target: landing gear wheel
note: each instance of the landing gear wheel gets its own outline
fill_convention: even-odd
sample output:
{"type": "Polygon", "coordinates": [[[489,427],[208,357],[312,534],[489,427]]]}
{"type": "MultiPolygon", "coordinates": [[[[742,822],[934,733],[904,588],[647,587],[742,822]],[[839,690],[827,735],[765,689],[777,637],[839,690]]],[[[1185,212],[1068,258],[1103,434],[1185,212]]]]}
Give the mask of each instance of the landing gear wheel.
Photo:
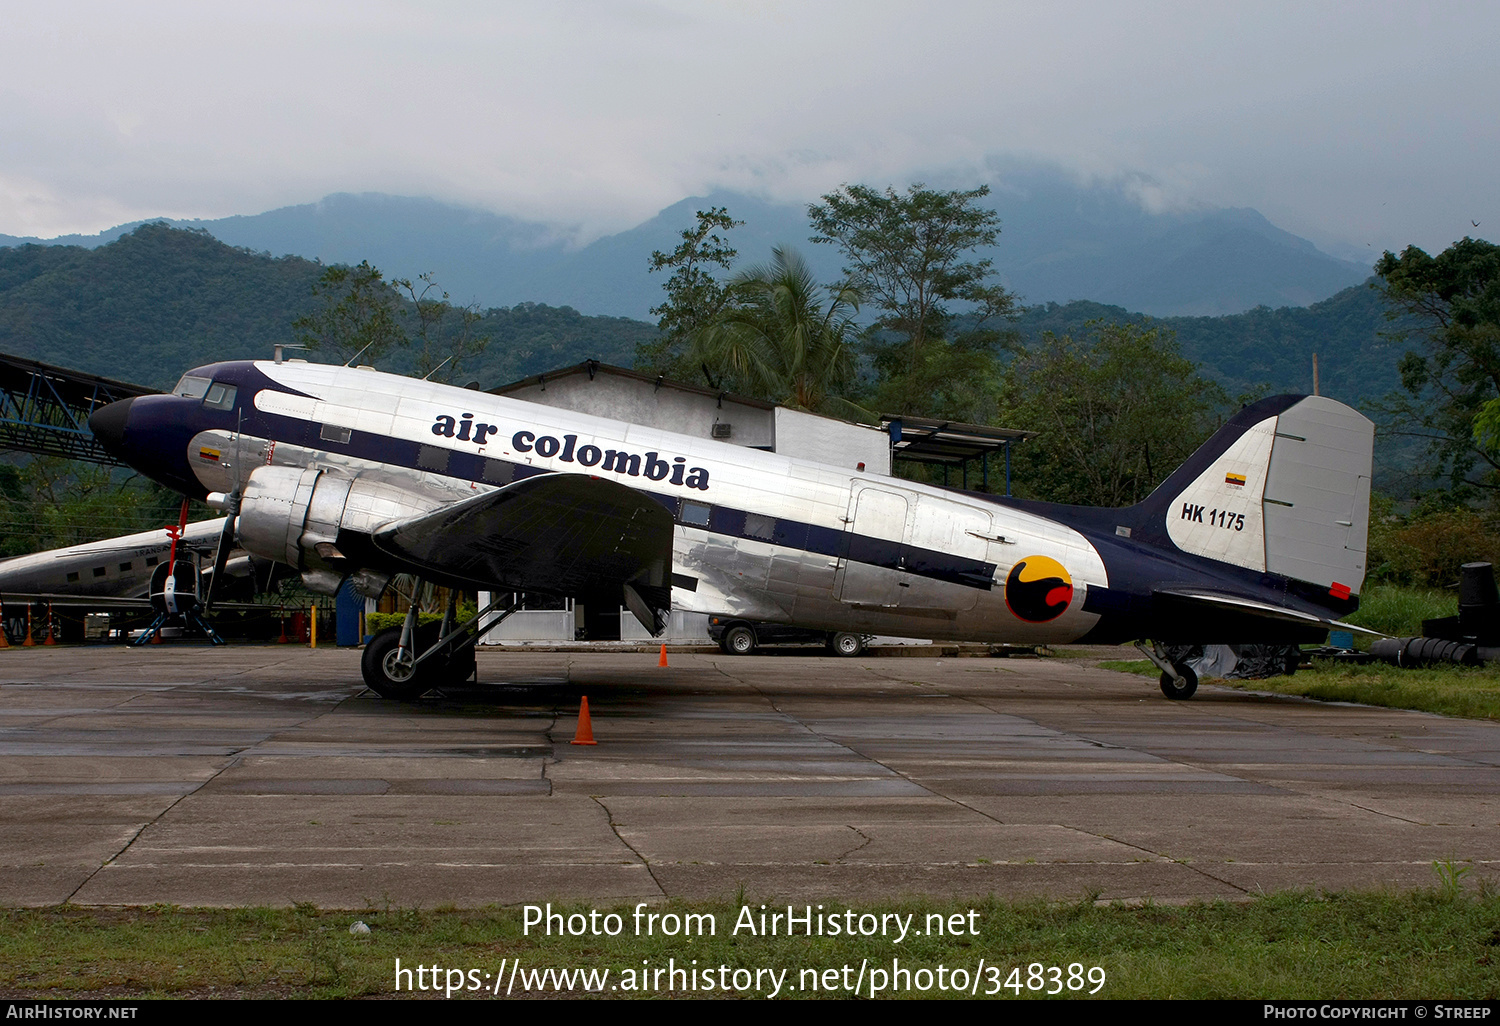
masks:
{"type": "Polygon", "coordinates": [[[1163,693],[1168,699],[1179,700],[1185,700],[1192,697],[1198,687],[1198,680],[1195,672],[1187,666],[1180,664],[1173,664],[1174,668],[1181,676],[1181,682],[1177,681],[1170,674],[1162,673],[1160,680],[1160,686],[1163,693]]]}
{"type": "Polygon", "coordinates": [[[756,648],[756,638],[752,629],[745,626],[736,626],[727,631],[724,636],[723,646],[726,652],[733,655],[748,655],[756,648]]]}
{"type": "Polygon", "coordinates": [[[392,627],[378,633],[366,646],[361,661],[361,670],[365,684],[382,697],[402,701],[414,701],[434,685],[426,663],[419,667],[414,666],[415,652],[399,652],[402,627],[392,627]]]}
{"type": "Polygon", "coordinates": [[[856,633],[839,632],[830,635],[828,642],[828,648],[834,655],[849,657],[860,655],[865,649],[864,637],[856,633]]]}

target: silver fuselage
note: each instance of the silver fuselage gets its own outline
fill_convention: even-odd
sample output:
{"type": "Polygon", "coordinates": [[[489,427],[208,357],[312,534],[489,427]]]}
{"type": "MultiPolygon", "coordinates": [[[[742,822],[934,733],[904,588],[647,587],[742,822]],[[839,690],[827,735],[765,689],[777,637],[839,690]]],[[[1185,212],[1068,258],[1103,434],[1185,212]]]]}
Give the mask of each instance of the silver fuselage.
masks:
{"type": "MultiPolygon", "coordinates": [[[[364,369],[294,362],[214,365],[191,374],[241,382],[236,412],[213,415],[220,425],[178,434],[174,444],[203,492],[233,492],[261,465],[309,469],[382,483],[398,501],[341,526],[371,534],[386,522],[494,489],[488,478],[539,472],[586,473],[619,481],[676,503],[673,577],[693,582],[691,588],[673,587],[672,606],[683,610],[893,635],[1037,643],[1067,641],[1086,635],[1099,617],[1082,609],[1088,590],[1109,585],[1101,555],[1078,531],[1037,515],[920,484],[364,369]],[[1007,601],[1006,582],[1017,562],[1064,570],[1066,583],[1051,590],[1052,607],[1022,619],[1007,601]],[[690,520],[735,519],[733,532],[690,520]]],[[[284,546],[261,544],[242,525],[241,544],[263,558],[286,560],[284,546]]],[[[196,401],[180,398],[180,422],[202,414],[196,401]]]]}

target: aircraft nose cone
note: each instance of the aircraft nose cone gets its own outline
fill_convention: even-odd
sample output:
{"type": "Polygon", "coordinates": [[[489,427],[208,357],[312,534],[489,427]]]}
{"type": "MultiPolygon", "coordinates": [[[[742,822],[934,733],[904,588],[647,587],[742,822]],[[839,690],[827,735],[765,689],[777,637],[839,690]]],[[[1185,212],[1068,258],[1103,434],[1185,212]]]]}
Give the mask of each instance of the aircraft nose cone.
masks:
{"type": "Polygon", "coordinates": [[[95,411],[89,418],[90,430],[106,451],[117,458],[121,458],[124,451],[124,439],[126,427],[135,398],[127,398],[107,405],[95,411]]]}

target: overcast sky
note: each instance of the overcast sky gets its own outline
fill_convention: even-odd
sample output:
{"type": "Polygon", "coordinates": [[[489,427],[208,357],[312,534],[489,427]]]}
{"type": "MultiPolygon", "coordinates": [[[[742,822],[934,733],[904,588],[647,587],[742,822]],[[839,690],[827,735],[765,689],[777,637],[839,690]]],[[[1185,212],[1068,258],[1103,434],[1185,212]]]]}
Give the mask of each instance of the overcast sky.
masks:
{"type": "Polygon", "coordinates": [[[32,3],[0,2],[0,234],[54,236],[152,216],[217,217],[312,201],[336,191],[428,195],[523,218],[576,225],[585,238],[635,225],[670,203],[720,187],[803,201],[847,182],[904,185],[916,177],[954,187],[992,179],[996,158],[1051,161],[1088,180],[1132,181],[1145,204],[1253,206],[1279,225],[1345,255],[1415,244],[1439,250],[1464,234],[1500,238],[1499,3],[1036,3],[615,0],[611,2],[351,3],[32,3]]]}

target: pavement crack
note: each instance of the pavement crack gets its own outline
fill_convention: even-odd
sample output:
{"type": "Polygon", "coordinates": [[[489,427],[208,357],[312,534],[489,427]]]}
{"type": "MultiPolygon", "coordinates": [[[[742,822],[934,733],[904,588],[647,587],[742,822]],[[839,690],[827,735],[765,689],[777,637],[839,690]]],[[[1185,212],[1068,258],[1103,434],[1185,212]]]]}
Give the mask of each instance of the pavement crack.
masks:
{"type": "Polygon", "coordinates": [[[331,708],[318,710],[307,718],[291,725],[271,730],[253,743],[235,749],[215,771],[191,789],[184,792],[136,830],[119,850],[103,861],[84,878],[63,900],[60,904],[68,904],[104,869],[114,864],[127,853],[144,833],[162,820],[180,804],[201,791],[227,771],[242,765],[245,756],[266,743],[276,740],[289,731],[300,729],[334,711],[352,696],[346,696],[331,708]]]}
{"type": "Polygon", "coordinates": [[[117,852],[102,862],[85,877],[61,903],[65,905],[71,903],[74,899],[92,880],[96,875],[122,857],[146,831],[159,822],[181,803],[202,789],[227,770],[239,764],[244,751],[237,752],[211,775],[190,790],[180,795],[165,807],[155,816],[140,826],[117,852]]]}
{"type": "Polygon", "coordinates": [[[1375,815],[1411,825],[1420,826],[1430,826],[1431,824],[1424,821],[1410,819],[1388,812],[1368,807],[1352,801],[1345,803],[1354,808],[1375,815]]]}
{"type": "Polygon", "coordinates": [[[605,811],[610,828],[620,842],[639,859],[664,900],[669,897],[665,888],[657,877],[649,860],[622,835],[617,825],[612,812],[604,801],[598,795],[589,797],[605,811]]]}
{"type": "Polygon", "coordinates": [[[839,855],[834,861],[840,863],[849,857],[868,846],[873,842],[873,838],[864,833],[852,824],[846,824],[846,827],[852,831],[862,839],[861,843],[839,855]]]}
{"type": "Polygon", "coordinates": [[[1158,852],[1146,847],[1118,837],[1093,831],[1080,827],[1067,824],[1059,824],[1085,835],[1095,837],[1136,850],[1189,870],[1203,877],[1248,895],[1253,892],[1245,887],[1216,875],[1191,862],[1176,858],[1162,852],[1158,852]]]}

